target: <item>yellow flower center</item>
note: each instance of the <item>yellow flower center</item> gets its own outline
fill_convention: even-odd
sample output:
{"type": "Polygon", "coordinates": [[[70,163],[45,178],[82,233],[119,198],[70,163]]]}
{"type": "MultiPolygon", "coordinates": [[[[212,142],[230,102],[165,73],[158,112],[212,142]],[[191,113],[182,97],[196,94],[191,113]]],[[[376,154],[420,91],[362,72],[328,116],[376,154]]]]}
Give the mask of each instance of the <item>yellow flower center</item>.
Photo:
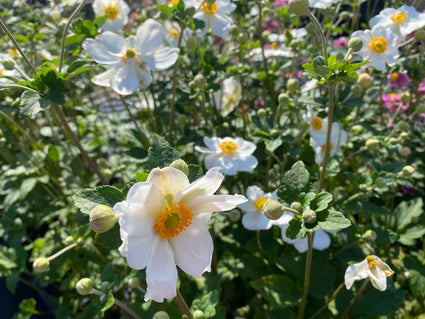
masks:
{"type": "Polygon", "coordinates": [[[3,75],[4,71],[4,69],[2,68],[0,68],[0,76],[3,75]]]}
{"type": "Polygon", "coordinates": [[[264,205],[268,200],[269,199],[263,198],[259,198],[255,201],[254,206],[255,206],[257,210],[262,211],[262,209],[264,205]]]}
{"type": "Polygon", "coordinates": [[[275,50],[279,49],[279,45],[276,43],[272,43],[271,45],[270,43],[270,48],[274,50],[275,50]]]}
{"type": "Polygon", "coordinates": [[[407,17],[407,14],[400,12],[397,13],[391,16],[392,21],[396,24],[402,23],[407,17]]]}
{"type": "Polygon", "coordinates": [[[218,8],[216,3],[215,2],[212,4],[211,5],[206,3],[205,1],[202,6],[202,10],[210,14],[215,14],[217,12],[218,8]]]}
{"type": "Polygon", "coordinates": [[[391,80],[393,81],[397,81],[399,77],[398,73],[392,73],[390,77],[391,80]]]}
{"type": "Polygon", "coordinates": [[[107,17],[107,19],[109,19],[113,20],[117,18],[118,12],[118,10],[114,7],[110,6],[105,9],[105,14],[107,17]]]}
{"type": "Polygon", "coordinates": [[[366,261],[367,259],[369,269],[372,270],[376,268],[376,265],[377,263],[374,258],[370,255],[369,254],[366,258],[366,261]]]}
{"type": "Polygon", "coordinates": [[[393,93],[391,93],[389,95],[391,99],[392,97],[392,99],[396,98],[397,95],[393,93]]]}
{"type": "Polygon", "coordinates": [[[179,4],[180,0],[169,0],[167,3],[167,5],[172,6],[170,5],[175,5],[179,4]]]}
{"type": "Polygon", "coordinates": [[[387,42],[385,38],[381,37],[375,37],[372,41],[370,45],[370,48],[375,51],[379,53],[382,53],[386,51],[387,46],[387,42]]]}
{"type": "Polygon", "coordinates": [[[228,154],[232,154],[237,150],[238,146],[234,142],[230,141],[224,141],[219,145],[222,152],[228,154]]]}
{"type": "Polygon", "coordinates": [[[321,130],[323,126],[322,121],[320,118],[316,117],[315,116],[311,122],[311,127],[312,125],[313,129],[317,131],[321,130]]]}
{"type": "Polygon", "coordinates": [[[155,230],[159,236],[163,238],[168,239],[175,237],[188,228],[192,223],[193,215],[189,209],[182,204],[179,204],[179,206],[171,207],[167,207],[157,218],[155,224],[155,230]]]}
{"type": "MultiPolygon", "coordinates": [[[[326,148],[326,145],[321,145],[321,149],[322,153],[324,153],[326,148]]],[[[332,150],[333,149],[333,145],[331,142],[329,145],[329,150],[332,150]]]]}
{"type": "Polygon", "coordinates": [[[17,50],[11,49],[9,49],[8,52],[9,55],[15,56],[17,54],[17,50]]]}
{"type": "Polygon", "coordinates": [[[127,49],[125,54],[127,58],[131,58],[135,57],[136,53],[135,50],[131,49],[127,49]]]}
{"type": "Polygon", "coordinates": [[[180,33],[176,28],[172,28],[169,32],[170,36],[174,38],[178,38],[180,34],[180,33]]]}

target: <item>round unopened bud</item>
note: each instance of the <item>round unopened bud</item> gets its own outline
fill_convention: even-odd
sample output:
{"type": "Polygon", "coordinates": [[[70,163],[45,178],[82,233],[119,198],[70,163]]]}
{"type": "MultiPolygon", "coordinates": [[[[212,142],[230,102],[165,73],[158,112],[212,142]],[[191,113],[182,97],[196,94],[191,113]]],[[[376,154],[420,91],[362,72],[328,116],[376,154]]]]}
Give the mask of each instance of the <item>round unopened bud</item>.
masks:
{"type": "Polygon", "coordinates": [[[288,95],[289,94],[284,93],[280,93],[278,97],[278,103],[281,105],[287,105],[289,103],[290,99],[288,95]]]}
{"type": "Polygon", "coordinates": [[[92,209],[89,215],[89,222],[92,229],[94,231],[97,233],[102,233],[106,232],[112,228],[115,224],[119,217],[119,215],[115,214],[111,207],[104,205],[99,205],[92,209]]]}
{"type": "Polygon", "coordinates": [[[35,259],[35,261],[33,263],[33,270],[38,273],[43,273],[48,271],[49,269],[50,264],[47,258],[43,257],[42,257],[35,259]]]}
{"type": "Polygon", "coordinates": [[[301,214],[303,210],[302,205],[300,202],[292,202],[290,206],[290,208],[295,210],[299,212],[301,214]]]}
{"type": "Polygon", "coordinates": [[[422,105],[418,105],[416,108],[416,112],[419,114],[425,113],[425,104],[420,104],[422,105]]]}
{"type": "Polygon", "coordinates": [[[299,80],[294,78],[292,78],[288,80],[287,84],[287,88],[289,92],[294,93],[298,90],[299,86],[299,80]]]}
{"type": "Polygon", "coordinates": [[[195,36],[191,36],[186,39],[186,46],[188,49],[193,51],[194,50],[198,47],[198,38],[195,36]]]}
{"type": "Polygon", "coordinates": [[[291,40],[289,45],[290,45],[291,48],[294,49],[299,45],[299,40],[295,38],[291,40]]]}
{"type": "Polygon", "coordinates": [[[15,60],[11,58],[8,58],[2,61],[2,62],[4,69],[9,70],[14,70],[16,66],[16,64],[15,60]]]}
{"type": "Polygon", "coordinates": [[[370,242],[374,242],[376,240],[377,236],[376,232],[375,232],[372,230],[367,230],[363,235],[362,237],[368,241],[370,242]]]}
{"type": "Polygon", "coordinates": [[[360,38],[356,37],[349,39],[347,46],[354,52],[357,52],[361,50],[363,46],[363,42],[360,38]]]}
{"type": "Polygon", "coordinates": [[[93,283],[91,279],[89,278],[82,278],[77,282],[75,287],[76,287],[77,292],[81,295],[87,295],[93,292],[93,283]]]}
{"type": "Polygon", "coordinates": [[[240,32],[238,36],[238,39],[241,44],[242,44],[246,43],[248,39],[246,35],[244,33],[240,32]]]}
{"type": "Polygon", "coordinates": [[[409,102],[410,100],[410,93],[408,92],[402,92],[400,96],[401,101],[404,103],[409,102]]]}
{"type": "Polygon", "coordinates": [[[152,319],[170,319],[170,317],[167,312],[163,311],[159,311],[155,313],[152,319]]]}
{"type": "Polygon", "coordinates": [[[197,74],[194,78],[193,83],[194,81],[195,86],[199,88],[203,88],[204,87],[206,83],[205,79],[202,74],[197,74]]]}
{"type": "Polygon", "coordinates": [[[229,31],[231,35],[236,36],[239,34],[239,29],[237,25],[235,24],[234,24],[230,26],[229,31]]]}
{"type": "Polygon", "coordinates": [[[357,84],[355,84],[351,86],[350,91],[354,94],[359,95],[361,92],[361,87],[357,84]]]}
{"type": "Polygon", "coordinates": [[[199,310],[195,310],[193,314],[193,319],[204,319],[205,317],[204,313],[202,312],[204,311],[199,310]]]}
{"type": "Polygon", "coordinates": [[[407,132],[401,132],[399,136],[399,139],[405,139],[409,136],[407,132]]]}
{"type": "Polygon", "coordinates": [[[265,118],[267,116],[267,112],[266,110],[262,108],[263,109],[259,109],[257,112],[257,115],[261,118],[265,118]]]}
{"type": "Polygon", "coordinates": [[[353,125],[351,129],[352,129],[353,132],[357,133],[361,133],[363,131],[363,127],[360,125],[353,125]]]}
{"type": "Polygon", "coordinates": [[[261,35],[262,39],[264,40],[268,40],[268,38],[271,32],[268,30],[266,30],[262,32],[261,35]]]}
{"type": "Polygon", "coordinates": [[[307,0],[289,0],[289,4],[288,4],[290,12],[295,14],[299,16],[302,16],[307,14],[307,11],[309,7],[309,1],[307,0]]]}
{"type": "Polygon", "coordinates": [[[398,125],[399,129],[404,132],[405,132],[409,129],[409,125],[410,126],[408,122],[404,121],[400,121],[398,125]]]}
{"type": "Polygon", "coordinates": [[[262,212],[268,219],[275,220],[279,219],[282,215],[284,211],[283,210],[282,204],[276,200],[268,200],[264,205],[262,209],[262,212]]]}
{"type": "Polygon", "coordinates": [[[317,214],[312,210],[311,209],[303,211],[302,216],[302,220],[303,218],[304,223],[309,224],[314,223],[317,219],[317,214]]]}
{"type": "Polygon", "coordinates": [[[403,176],[408,177],[410,177],[415,171],[415,170],[412,166],[408,165],[403,167],[402,172],[403,176]]]}
{"type": "Polygon", "coordinates": [[[414,36],[415,40],[420,41],[424,40],[425,38],[425,31],[424,29],[420,29],[416,31],[414,36]]]}
{"type": "Polygon", "coordinates": [[[350,12],[346,11],[344,11],[340,13],[340,18],[345,19],[349,18],[350,16],[350,12]]]}
{"type": "Polygon", "coordinates": [[[398,142],[397,138],[393,137],[392,137],[387,141],[391,144],[396,144],[398,142]]]}
{"type": "Polygon", "coordinates": [[[358,83],[360,87],[364,89],[369,88],[372,83],[373,80],[371,76],[367,73],[361,73],[358,78],[357,83],[358,83]]]}
{"type": "Polygon", "coordinates": [[[132,288],[137,288],[140,284],[140,280],[138,278],[134,277],[133,277],[129,279],[128,282],[129,286],[132,288]]]}
{"type": "Polygon", "coordinates": [[[279,130],[275,129],[271,129],[270,131],[270,135],[272,138],[276,138],[278,137],[280,133],[279,134],[279,130]]]}
{"type": "Polygon", "coordinates": [[[184,160],[180,159],[178,159],[174,161],[170,164],[170,168],[171,167],[175,168],[181,171],[187,176],[189,176],[189,168],[187,164],[184,160]]]}
{"type": "Polygon", "coordinates": [[[327,63],[326,59],[322,56],[317,56],[313,59],[312,63],[313,67],[321,66],[326,65],[327,65],[327,63]]]}
{"type": "Polygon", "coordinates": [[[240,215],[241,215],[239,211],[237,210],[230,210],[232,211],[228,212],[229,219],[233,222],[236,222],[240,220],[240,215]]]}
{"type": "Polygon", "coordinates": [[[379,148],[380,144],[379,140],[372,138],[366,141],[365,145],[368,150],[372,150],[372,151],[380,149],[379,148]]]}
{"type": "Polygon", "coordinates": [[[382,188],[386,187],[387,183],[386,179],[382,177],[378,177],[375,181],[375,186],[378,188],[382,188]]]}
{"type": "Polygon", "coordinates": [[[404,157],[406,157],[410,155],[411,153],[411,151],[409,147],[403,147],[399,149],[399,154],[404,157]]]}

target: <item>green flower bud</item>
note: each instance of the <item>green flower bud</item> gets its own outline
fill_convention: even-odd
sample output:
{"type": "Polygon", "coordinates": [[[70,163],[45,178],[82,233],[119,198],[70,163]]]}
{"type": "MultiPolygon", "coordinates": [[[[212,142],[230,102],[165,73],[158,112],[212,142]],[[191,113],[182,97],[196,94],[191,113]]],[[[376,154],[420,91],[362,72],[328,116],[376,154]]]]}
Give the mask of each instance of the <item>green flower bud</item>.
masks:
{"type": "Polygon", "coordinates": [[[385,178],[381,177],[378,177],[375,181],[375,186],[378,188],[382,188],[386,187],[387,182],[385,178]]]}
{"type": "Polygon", "coordinates": [[[355,84],[351,86],[350,90],[353,94],[360,95],[361,91],[361,87],[358,85],[355,84]]]}
{"type": "Polygon", "coordinates": [[[277,138],[279,135],[279,130],[275,129],[271,129],[270,132],[270,136],[273,138],[277,138]]]}
{"type": "Polygon", "coordinates": [[[376,240],[377,236],[376,232],[375,232],[372,230],[368,230],[363,234],[362,238],[363,238],[370,242],[374,242],[376,240]]]}
{"type": "Polygon", "coordinates": [[[230,210],[232,211],[228,212],[229,219],[233,222],[236,222],[240,220],[240,215],[241,215],[239,211],[237,210],[230,210]]]}
{"type": "Polygon", "coordinates": [[[262,32],[261,35],[262,39],[267,40],[268,40],[268,38],[271,32],[268,30],[266,30],[262,32]]]}
{"type": "Polygon", "coordinates": [[[140,280],[138,278],[134,277],[132,279],[131,277],[128,281],[129,286],[134,289],[135,288],[137,288],[139,286],[140,282],[140,280]]]}
{"type": "Polygon", "coordinates": [[[396,144],[398,142],[397,138],[393,137],[392,137],[387,141],[391,144],[396,144]]]}
{"type": "Polygon", "coordinates": [[[240,32],[238,36],[238,39],[241,44],[242,44],[246,43],[248,39],[246,35],[244,33],[240,32]]]}
{"type": "Polygon", "coordinates": [[[202,74],[197,74],[194,78],[193,83],[194,81],[195,86],[199,88],[204,88],[204,87],[206,83],[205,79],[202,74]]]}
{"type": "Polygon", "coordinates": [[[411,151],[409,147],[403,147],[399,149],[399,154],[404,157],[408,157],[411,153],[411,151]]]}
{"type": "Polygon", "coordinates": [[[402,172],[403,176],[408,177],[412,176],[412,175],[415,171],[415,170],[412,166],[408,165],[403,167],[402,172]]]}
{"type": "Polygon", "coordinates": [[[313,59],[312,63],[314,68],[315,67],[316,68],[318,66],[326,66],[327,64],[327,63],[326,59],[322,56],[317,56],[313,59]]]}
{"type": "Polygon", "coordinates": [[[82,278],[77,282],[75,287],[76,287],[77,292],[81,295],[87,295],[92,293],[93,289],[93,283],[91,279],[89,278],[82,278]]]}
{"type": "Polygon", "coordinates": [[[350,12],[346,11],[344,11],[340,13],[340,17],[345,20],[346,19],[350,17],[350,12]]]}
{"type": "Polygon", "coordinates": [[[425,104],[420,104],[422,105],[418,105],[416,108],[416,111],[418,114],[425,113],[425,104]]]}
{"type": "Polygon", "coordinates": [[[159,311],[155,313],[152,319],[170,319],[170,318],[167,312],[163,311],[159,311]]]}
{"type": "Polygon", "coordinates": [[[299,86],[299,80],[294,78],[290,79],[289,79],[287,83],[287,88],[289,92],[294,93],[298,90],[299,86]]]}
{"type": "Polygon", "coordinates": [[[410,93],[408,92],[402,92],[400,96],[402,102],[404,103],[409,102],[410,98],[410,93]]]}
{"type": "Polygon", "coordinates": [[[363,127],[360,125],[353,125],[352,130],[353,132],[357,133],[361,133],[363,131],[363,127]]]}
{"type": "Polygon", "coordinates": [[[193,319],[203,319],[205,318],[204,313],[200,310],[195,310],[193,314],[193,319]]]}
{"type": "Polygon", "coordinates": [[[113,176],[113,172],[110,168],[106,168],[102,170],[102,173],[105,178],[105,179],[110,180],[113,176]]]}
{"type": "Polygon", "coordinates": [[[358,83],[360,87],[364,89],[369,88],[372,83],[373,80],[371,76],[367,73],[361,73],[358,78],[357,83],[358,83]]]}
{"type": "Polygon", "coordinates": [[[302,220],[303,218],[304,223],[309,224],[314,223],[317,219],[317,214],[312,210],[311,209],[303,211],[302,216],[302,220]]]}
{"type": "Polygon", "coordinates": [[[368,150],[372,150],[372,151],[380,149],[379,148],[380,144],[379,140],[372,138],[373,139],[368,139],[365,144],[365,145],[368,150]]]}
{"type": "Polygon", "coordinates": [[[307,0],[289,0],[289,11],[294,14],[300,16],[306,15],[309,7],[309,1],[307,0]]]}
{"type": "Polygon", "coordinates": [[[43,257],[42,257],[35,259],[35,261],[33,263],[33,270],[38,273],[43,273],[48,271],[49,270],[49,266],[50,264],[47,258],[43,257]]]}
{"type": "Polygon", "coordinates": [[[425,38],[425,31],[424,29],[420,29],[416,31],[414,36],[415,40],[419,41],[423,41],[425,38]]]}
{"type": "Polygon", "coordinates": [[[189,168],[185,161],[181,159],[178,159],[174,161],[169,166],[177,169],[181,171],[187,176],[189,176],[189,168]]]}
{"type": "Polygon", "coordinates": [[[299,212],[301,214],[303,211],[302,204],[299,202],[292,202],[290,206],[290,208],[295,210],[299,212]]]}
{"type": "Polygon", "coordinates": [[[282,204],[279,202],[275,200],[268,200],[264,205],[262,209],[262,213],[269,219],[274,220],[276,220],[280,218],[284,212],[282,208],[282,204]]]}
{"type": "Polygon", "coordinates": [[[92,209],[89,215],[89,222],[92,229],[94,231],[97,233],[101,233],[106,232],[112,228],[115,224],[119,217],[119,215],[115,214],[111,207],[104,205],[99,205],[92,209]]]}
{"type": "Polygon", "coordinates": [[[191,36],[186,39],[186,47],[190,50],[194,51],[198,46],[198,38],[195,36],[191,36]]]}
{"type": "Polygon", "coordinates": [[[235,24],[234,24],[230,26],[229,31],[231,35],[236,36],[239,34],[239,29],[237,25],[235,24]]]}
{"type": "Polygon", "coordinates": [[[267,112],[266,110],[262,108],[263,109],[259,109],[257,112],[257,115],[261,118],[265,118],[267,116],[267,112]]]}
{"type": "Polygon", "coordinates": [[[329,68],[327,66],[327,62],[325,58],[321,56],[316,56],[313,60],[312,62],[315,72],[323,76],[324,76],[329,72],[329,68]]]}
{"type": "Polygon", "coordinates": [[[354,37],[349,40],[347,45],[352,51],[353,52],[357,52],[361,50],[363,46],[363,42],[360,38],[354,37]]]}
{"type": "Polygon", "coordinates": [[[14,70],[16,66],[16,63],[14,59],[8,58],[4,60],[3,59],[2,63],[4,67],[4,69],[9,70],[14,70]]]}
{"type": "Polygon", "coordinates": [[[409,136],[407,132],[401,132],[399,136],[400,139],[405,139],[409,136]]]}
{"type": "Polygon", "coordinates": [[[278,97],[278,103],[281,105],[287,105],[289,103],[290,99],[288,95],[289,94],[284,93],[280,93],[278,97]]]}
{"type": "Polygon", "coordinates": [[[409,129],[409,125],[410,126],[408,122],[404,121],[400,121],[398,125],[399,129],[404,132],[405,132],[409,129]]]}

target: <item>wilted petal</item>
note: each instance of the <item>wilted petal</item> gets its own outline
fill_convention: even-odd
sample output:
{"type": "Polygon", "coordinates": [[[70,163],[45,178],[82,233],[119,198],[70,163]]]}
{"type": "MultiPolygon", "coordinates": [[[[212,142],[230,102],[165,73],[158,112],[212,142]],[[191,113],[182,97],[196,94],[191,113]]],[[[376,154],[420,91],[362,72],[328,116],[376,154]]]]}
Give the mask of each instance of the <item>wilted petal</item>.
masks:
{"type": "Polygon", "coordinates": [[[387,286],[386,276],[384,271],[378,267],[376,267],[373,269],[369,269],[369,266],[367,269],[367,273],[370,279],[373,286],[377,289],[381,291],[382,291],[386,290],[387,286]]]}
{"type": "Polygon", "coordinates": [[[351,265],[347,268],[345,274],[344,278],[345,284],[347,289],[350,289],[355,281],[364,279],[368,277],[367,268],[368,270],[368,263],[366,259],[362,261],[362,262],[351,265]]]}

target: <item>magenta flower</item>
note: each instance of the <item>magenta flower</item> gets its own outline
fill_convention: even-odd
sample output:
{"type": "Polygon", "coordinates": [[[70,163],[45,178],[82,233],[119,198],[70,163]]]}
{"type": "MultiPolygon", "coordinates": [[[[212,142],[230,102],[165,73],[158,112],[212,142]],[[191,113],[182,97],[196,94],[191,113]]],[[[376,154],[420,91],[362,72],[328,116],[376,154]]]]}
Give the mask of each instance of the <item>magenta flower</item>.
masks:
{"type": "Polygon", "coordinates": [[[276,8],[280,8],[286,6],[288,6],[288,0],[276,0],[273,2],[273,6],[276,8]]]}
{"type": "Polygon", "coordinates": [[[421,95],[425,94],[425,80],[421,82],[418,87],[418,93],[421,95]]]}
{"type": "Polygon", "coordinates": [[[406,73],[393,72],[395,73],[388,74],[387,79],[388,77],[388,86],[391,87],[395,87],[399,89],[401,89],[405,86],[406,86],[410,83],[410,79],[406,73]]]}
{"type": "Polygon", "coordinates": [[[386,108],[392,112],[396,112],[396,110],[400,108],[399,112],[403,112],[407,110],[409,107],[409,102],[403,102],[402,103],[400,94],[397,94],[391,93],[382,97],[382,101],[384,102],[386,108]]]}
{"type": "Polygon", "coordinates": [[[334,47],[346,47],[348,43],[348,40],[346,38],[342,37],[339,38],[334,41],[334,47]]]}

